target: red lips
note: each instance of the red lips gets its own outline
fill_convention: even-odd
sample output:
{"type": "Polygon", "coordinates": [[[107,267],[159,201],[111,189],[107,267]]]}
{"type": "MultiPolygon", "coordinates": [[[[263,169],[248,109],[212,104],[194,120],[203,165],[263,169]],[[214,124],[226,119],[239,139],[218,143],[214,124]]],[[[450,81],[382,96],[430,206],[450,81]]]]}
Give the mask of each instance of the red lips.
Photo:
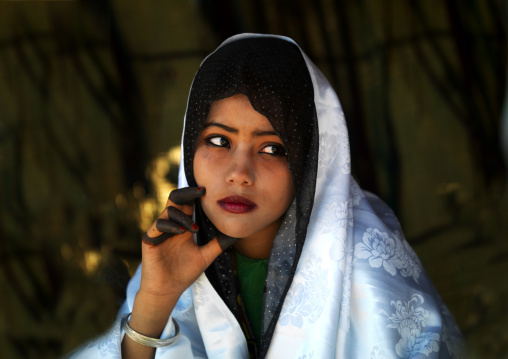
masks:
{"type": "Polygon", "coordinates": [[[220,207],[224,210],[230,213],[238,214],[242,214],[247,213],[253,211],[257,207],[256,203],[255,203],[244,197],[240,196],[230,196],[222,199],[217,202],[220,207]]]}

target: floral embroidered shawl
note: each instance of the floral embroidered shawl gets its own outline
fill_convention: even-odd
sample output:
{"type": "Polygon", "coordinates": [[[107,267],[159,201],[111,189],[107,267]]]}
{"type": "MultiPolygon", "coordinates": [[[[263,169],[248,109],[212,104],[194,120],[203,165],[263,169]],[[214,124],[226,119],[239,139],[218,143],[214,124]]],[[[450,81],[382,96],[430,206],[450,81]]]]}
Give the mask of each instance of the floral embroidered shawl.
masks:
{"type": "MultiPolygon", "coordinates": [[[[276,324],[266,358],[346,358],[350,359],[413,358],[461,358],[462,337],[452,317],[436,291],[415,253],[405,239],[395,215],[378,197],[360,189],[351,175],[349,140],[343,112],[336,94],[324,76],[302,52],[312,80],[319,130],[319,154],[316,186],[313,207],[301,256],[276,324]]],[[[156,350],[156,358],[249,358],[246,342],[237,320],[203,274],[182,296],[172,314],[179,324],[182,331],[173,345],[156,350]]],[[[120,344],[124,334],[120,327],[120,318],[132,310],[134,298],[140,283],[140,268],[128,285],[127,299],[110,331],[80,348],[73,354],[71,358],[121,358],[120,344]]],[[[269,35],[243,34],[227,39],[227,43],[250,37],[266,36],[292,42],[289,38],[269,35]]],[[[173,336],[174,329],[170,319],[161,337],[173,336]]],[[[179,181],[180,188],[188,185],[181,165],[179,181]]]]}

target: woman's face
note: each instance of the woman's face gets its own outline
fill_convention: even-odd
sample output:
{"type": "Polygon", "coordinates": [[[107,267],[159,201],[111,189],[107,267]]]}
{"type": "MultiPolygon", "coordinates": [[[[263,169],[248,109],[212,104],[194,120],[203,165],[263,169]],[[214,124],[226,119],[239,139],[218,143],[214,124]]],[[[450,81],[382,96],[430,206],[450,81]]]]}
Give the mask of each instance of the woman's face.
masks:
{"type": "Polygon", "coordinates": [[[205,213],[219,231],[229,236],[239,238],[250,238],[264,236],[275,236],[282,220],[282,216],[289,206],[294,196],[294,186],[285,154],[285,148],[266,117],[254,110],[246,96],[240,94],[212,103],[205,126],[198,139],[193,164],[194,177],[198,185],[206,188],[206,194],[201,199],[201,204],[205,213]]]}

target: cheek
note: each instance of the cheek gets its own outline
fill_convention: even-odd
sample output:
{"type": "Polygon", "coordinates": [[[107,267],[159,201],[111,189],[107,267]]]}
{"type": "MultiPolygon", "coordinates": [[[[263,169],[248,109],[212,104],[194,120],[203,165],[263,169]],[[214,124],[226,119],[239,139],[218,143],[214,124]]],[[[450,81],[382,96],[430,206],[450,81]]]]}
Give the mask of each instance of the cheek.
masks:
{"type": "Polygon", "coordinates": [[[210,219],[213,213],[208,213],[209,210],[214,207],[215,200],[214,199],[214,194],[220,190],[221,182],[221,170],[224,166],[220,163],[220,156],[217,155],[205,150],[201,150],[198,148],[195,153],[193,165],[194,177],[197,185],[202,186],[206,188],[206,192],[204,196],[200,198],[201,205],[206,214],[210,219]]]}
{"type": "Polygon", "coordinates": [[[286,190],[285,195],[285,199],[288,207],[292,200],[295,195],[295,193],[294,184],[291,176],[289,173],[289,175],[286,179],[285,186],[286,190]]]}
{"type": "Polygon", "coordinates": [[[193,164],[193,171],[195,180],[197,184],[201,186],[205,186],[207,179],[211,178],[210,173],[213,173],[213,165],[215,161],[209,153],[205,151],[203,151],[198,148],[195,154],[193,164]]]}
{"type": "Polygon", "coordinates": [[[295,193],[294,186],[290,172],[287,166],[282,166],[276,170],[270,171],[270,177],[268,185],[273,196],[283,206],[287,209],[293,198],[295,193]]]}
{"type": "MultiPolygon", "coordinates": [[[[211,178],[208,174],[212,171],[209,167],[211,163],[209,156],[205,151],[200,151],[198,147],[195,153],[193,163],[193,170],[194,178],[196,182],[197,186],[202,186],[206,188],[208,193],[211,189],[211,185],[208,180],[211,178]]],[[[207,203],[207,199],[208,197],[206,192],[205,195],[198,200],[206,213],[207,203]]]]}

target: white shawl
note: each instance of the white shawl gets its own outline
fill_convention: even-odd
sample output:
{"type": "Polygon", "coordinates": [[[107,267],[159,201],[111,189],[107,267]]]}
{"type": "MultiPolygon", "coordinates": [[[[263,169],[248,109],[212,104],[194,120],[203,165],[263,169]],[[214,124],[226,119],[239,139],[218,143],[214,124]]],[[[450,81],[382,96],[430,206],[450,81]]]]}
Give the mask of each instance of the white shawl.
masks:
{"type": "MultiPolygon", "coordinates": [[[[281,311],[268,352],[267,358],[371,358],[460,358],[461,335],[453,319],[430,281],[417,256],[404,238],[395,215],[381,200],[372,194],[361,190],[351,175],[349,138],[342,108],[335,92],[318,68],[302,52],[313,83],[319,130],[319,156],[315,199],[305,242],[295,275],[281,311]]],[[[156,351],[156,358],[249,358],[246,341],[237,321],[203,274],[182,296],[172,314],[179,324],[182,331],[173,345],[156,351]]],[[[79,349],[71,358],[121,358],[120,346],[123,336],[119,319],[132,310],[134,298],[140,283],[140,268],[128,285],[126,301],[110,331],[79,349]]],[[[246,37],[273,35],[241,34],[226,40],[224,44],[246,37]]],[[[172,337],[174,329],[170,319],[162,337],[172,337]]],[[[179,176],[179,188],[187,186],[182,164],[179,176]]],[[[289,38],[273,36],[292,42],[289,38]]]]}

